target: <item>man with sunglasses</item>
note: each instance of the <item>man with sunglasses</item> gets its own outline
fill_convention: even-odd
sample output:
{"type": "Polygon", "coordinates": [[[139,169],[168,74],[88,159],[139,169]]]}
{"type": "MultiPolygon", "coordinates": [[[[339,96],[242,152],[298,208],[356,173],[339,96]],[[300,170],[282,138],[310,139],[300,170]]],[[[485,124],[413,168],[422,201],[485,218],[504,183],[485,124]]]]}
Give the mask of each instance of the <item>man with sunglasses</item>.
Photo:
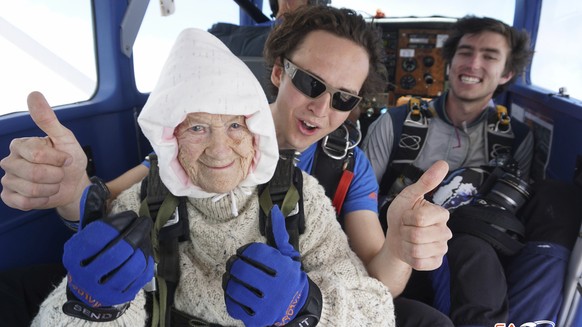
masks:
{"type": "MultiPolygon", "coordinates": [[[[304,6],[285,16],[270,35],[265,46],[265,58],[270,71],[270,77],[276,99],[271,105],[279,149],[295,149],[301,152],[298,167],[309,172],[313,163],[318,141],[341,126],[365,95],[376,93],[383,83],[377,72],[382,63],[380,59],[380,43],[374,31],[369,28],[361,16],[350,10],[321,6],[304,6]]],[[[402,292],[413,269],[424,270],[438,268],[447,249],[447,240],[452,236],[446,225],[449,212],[424,200],[424,194],[439,184],[447,169],[445,163],[437,163],[422,182],[409,187],[390,208],[389,217],[390,231],[385,238],[379,223],[377,211],[377,198],[378,186],[369,162],[361,150],[355,147],[354,156],[355,162],[354,177],[349,189],[340,215],[351,246],[366,266],[369,273],[387,285],[395,298],[402,292]]],[[[395,306],[409,311],[397,314],[398,325],[417,326],[451,326],[450,321],[431,308],[420,303],[409,303],[404,299],[396,299],[395,306]]],[[[60,205],[59,212],[64,217],[78,217],[77,194],[61,195],[62,203],[48,202],[36,205],[5,182],[2,196],[7,204],[21,209],[46,208],[60,205]]],[[[22,158],[26,145],[23,141],[20,149],[15,146],[9,160],[13,163],[19,159],[19,164],[4,165],[6,173],[13,177],[26,175],[15,171],[19,169],[36,169],[22,158]]],[[[57,167],[70,162],[71,155],[50,149],[40,150],[53,153],[52,158],[59,157],[57,167]]],[[[114,195],[124,188],[116,184],[107,183],[114,195]]],[[[68,187],[59,186],[59,190],[84,189],[76,186],[68,187]]],[[[62,168],[66,177],[71,165],[62,168]]],[[[81,183],[89,183],[86,175],[81,183]]],[[[77,143],[71,135],[71,143],[77,143]]],[[[147,168],[141,176],[147,175],[147,168]]]]}
{"type": "MultiPolygon", "coordinates": [[[[284,15],[281,23],[274,28],[266,42],[264,54],[276,98],[271,106],[280,148],[292,148],[301,151],[298,166],[305,171],[311,172],[319,141],[342,125],[364,96],[371,95],[381,91],[385,83],[379,75],[383,64],[380,59],[381,48],[375,33],[368,27],[360,16],[351,11],[316,6],[299,8],[294,14],[284,15]]],[[[438,265],[447,249],[446,243],[451,234],[446,225],[447,218],[436,208],[423,205],[417,206],[406,200],[410,194],[403,193],[401,198],[391,206],[388,216],[390,229],[385,237],[379,223],[377,209],[378,186],[369,162],[363,152],[356,146],[354,153],[355,164],[354,177],[339,215],[352,248],[364,263],[369,273],[387,285],[394,296],[398,296],[406,284],[412,269],[429,270],[438,265]],[[402,207],[407,207],[406,214],[410,220],[400,214],[402,207]]],[[[448,318],[419,303],[398,297],[395,301],[397,323],[401,326],[453,326],[448,318]]]]}
{"type": "Polygon", "coordinates": [[[358,105],[362,98],[356,94],[334,88],[317,77],[292,63],[289,59],[284,59],[283,62],[284,71],[291,79],[292,83],[296,89],[312,99],[316,99],[327,91],[331,96],[330,108],[345,112],[350,112],[358,105]]]}

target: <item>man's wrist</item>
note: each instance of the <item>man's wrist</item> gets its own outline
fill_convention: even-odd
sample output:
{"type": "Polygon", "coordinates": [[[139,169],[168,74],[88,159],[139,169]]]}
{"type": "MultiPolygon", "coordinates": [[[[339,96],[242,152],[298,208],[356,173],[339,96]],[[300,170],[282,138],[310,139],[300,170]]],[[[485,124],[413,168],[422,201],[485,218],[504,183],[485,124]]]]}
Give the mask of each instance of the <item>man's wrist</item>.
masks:
{"type": "Polygon", "coordinates": [[[398,244],[393,242],[391,244],[387,238],[379,253],[365,266],[370,276],[375,278],[388,287],[393,297],[396,297],[402,293],[410,277],[410,275],[413,269],[411,265],[398,256],[397,252],[394,248],[398,246],[398,244]]]}
{"type": "Polygon", "coordinates": [[[150,156],[155,155],[155,152],[152,152],[146,156],[145,157],[141,164],[148,168],[149,170],[151,161],[150,159],[150,156]]]}
{"type": "Polygon", "coordinates": [[[85,174],[85,176],[79,185],[80,189],[80,194],[76,196],[74,200],[70,202],[65,205],[60,206],[56,208],[57,213],[60,217],[63,223],[72,230],[77,231],[79,226],[80,220],[80,212],[79,207],[81,199],[84,189],[92,184],[96,185],[101,188],[108,198],[109,198],[111,194],[109,189],[105,183],[99,177],[95,176],[89,178],[85,174]]]}

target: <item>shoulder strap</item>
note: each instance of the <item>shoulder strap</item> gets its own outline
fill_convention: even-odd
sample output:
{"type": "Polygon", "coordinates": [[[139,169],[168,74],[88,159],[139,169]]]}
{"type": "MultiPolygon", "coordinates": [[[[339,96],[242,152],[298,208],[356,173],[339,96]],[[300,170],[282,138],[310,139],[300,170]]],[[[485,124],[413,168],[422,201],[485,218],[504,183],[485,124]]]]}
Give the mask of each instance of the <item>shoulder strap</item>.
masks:
{"type": "Polygon", "coordinates": [[[393,142],[392,149],[386,170],[381,179],[380,186],[380,195],[386,195],[389,191],[398,176],[405,175],[414,180],[418,179],[423,172],[412,165],[420,152],[424,144],[428,130],[428,119],[432,117],[433,113],[428,102],[418,97],[411,97],[407,105],[394,108],[387,110],[391,117],[393,130],[393,142]]]}
{"type": "Polygon", "coordinates": [[[495,109],[489,112],[487,135],[488,160],[491,160],[501,155],[513,155],[526,137],[529,132],[528,126],[517,120],[511,119],[506,107],[498,104],[495,109]]]}
{"type": "Polygon", "coordinates": [[[530,131],[529,127],[525,124],[517,120],[513,119],[512,119],[510,123],[514,134],[513,142],[512,143],[511,154],[513,155],[515,152],[519,147],[526,137],[530,131]]]}
{"type": "Polygon", "coordinates": [[[186,199],[183,197],[176,197],[176,206],[171,207],[167,204],[163,211],[161,207],[168,197],[174,197],[162,182],[159,173],[158,163],[156,154],[149,154],[150,168],[148,174],[141,184],[140,197],[142,202],[139,211],[140,216],[149,217],[153,219],[155,224],[160,219],[166,220],[162,223],[163,230],[160,236],[162,239],[171,238],[176,238],[182,241],[189,239],[189,233],[188,218],[186,204],[186,199]]]}
{"type": "Polygon", "coordinates": [[[489,161],[497,157],[510,155],[512,152],[512,148],[514,137],[510,116],[506,107],[498,104],[494,109],[489,109],[488,116],[488,121],[486,142],[487,146],[487,156],[486,160],[489,161]]]}
{"type": "Polygon", "coordinates": [[[289,237],[289,242],[298,252],[299,235],[303,233],[305,229],[305,223],[303,205],[303,195],[302,190],[303,186],[302,171],[295,166],[296,154],[295,150],[280,150],[279,160],[274,174],[271,180],[267,183],[259,186],[259,202],[261,210],[259,210],[259,227],[261,234],[267,238],[267,245],[276,246],[272,232],[270,211],[273,205],[277,204],[286,218],[285,222],[289,237]]]}
{"type": "Polygon", "coordinates": [[[140,208],[140,215],[151,217],[152,219],[156,219],[158,212],[163,201],[169,193],[168,190],[161,180],[159,173],[158,163],[156,154],[153,153],[147,156],[150,163],[150,166],[147,177],[142,181],[140,193],[140,198],[142,202],[142,206],[140,208]]]}
{"type": "Polygon", "coordinates": [[[154,292],[152,302],[153,307],[151,320],[153,326],[169,326],[171,320],[170,309],[173,305],[175,291],[179,282],[180,272],[179,266],[178,243],[189,238],[189,226],[187,217],[186,200],[182,197],[177,197],[170,193],[161,180],[156,154],[150,154],[150,169],[148,175],[142,183],[140,196],[142,200],[139,212],[141,217],[150,217],[155,222],[152,231],[152,244],[155,260],[157,264],[155,279],[156,283],[152,287],[154,292]]]}
{"type": "Polygon", "coordinates": [[[336,215],[343,227],[343,222],[340,218],[342,206],[352,181],[355,164],[354,153],[354,149],[360,141],[361,134],[357,126],[350,126],[354,124],[346,120],[344,124],[321,140],[317,146],[311,171],[311,175],[317,178],[320,184],[324,187],[326,195],[330,198],[336,211],[336,215]],[[350,129],[354,130],[356,134],[356,141],[352,140],[350,129]]]}

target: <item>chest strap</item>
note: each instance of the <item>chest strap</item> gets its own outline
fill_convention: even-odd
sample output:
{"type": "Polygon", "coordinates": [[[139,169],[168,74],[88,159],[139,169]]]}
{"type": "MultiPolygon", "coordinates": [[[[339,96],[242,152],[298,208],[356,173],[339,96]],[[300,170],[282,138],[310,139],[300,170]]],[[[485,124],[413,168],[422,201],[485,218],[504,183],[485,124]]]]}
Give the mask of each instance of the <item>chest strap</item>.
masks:
{"type": "Polygon", "coordinates": [[[317,146],[311,171],[311,175],[317,178],[319,182],[324,188],[327,197],[331,199],[339,221],[343,227],[343,221],[340,217],[341,210],[354,175],[353,171],[355,166],[354,149],[361,140],[361,133],[358,127],[350,121],[346,121],[344,124],[321,140],[317,146]]]}
{"type": "MultiPolygon", "coordinates": [[[[391,114],[394,130],[394,143],[387,170],[381,180],[380,187],[380,195],[387,195],[397,178],[407,178],[415,182],[422,175],[423,171],[412,164],[420,153],[425,143],[430,121],[429,119],[437,115],[434,106],[434,102],[430,103],[418,98],[411,98],[405,113],[399,107],[387,111],[391,114]]],[[[515,147],[515,137],[512,126],[510,116],[506,107],[498,104],[495,108],[487,110],[487,127],[484,139],[487,150],[485,160],[488,162],[501,156],[511,155],[515,147]]]]}

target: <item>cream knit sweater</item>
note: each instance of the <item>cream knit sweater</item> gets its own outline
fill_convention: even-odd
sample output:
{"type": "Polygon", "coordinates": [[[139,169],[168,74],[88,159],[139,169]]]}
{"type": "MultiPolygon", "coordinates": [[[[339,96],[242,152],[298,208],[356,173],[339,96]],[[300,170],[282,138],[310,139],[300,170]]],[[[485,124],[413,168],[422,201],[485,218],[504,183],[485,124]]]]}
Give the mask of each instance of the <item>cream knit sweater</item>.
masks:
{"type": "MultiPolygon", "coordinates": [[[[304,206],[307,230],[300,236],[299,246],[305,271],[321,290],[323,297],[323,308],[319,326],[395,326],[392,296],[382,283],[368,276],[362,263],[350,249],[345,235],[338,224],[330,201],[325,195],[323,189],[314,178],[304,173],[304,206]]],[[[178,309],[213,323],[230,326],[243,326],[242,322],[231,318],[226,310],[221,284],[226,261],[240,247],[251,242],[267,242],[260,234],[258,214],[259,207],[256,189],[250,196],[240,191],[234,191],[240,215],[232,217],[231,196],[226,196],[215,203],[212,198],[200,199],[189,198],[188,206],[191,240],[180,245],[181,277],[175,298],[175,304],[178,309]]],[[[147,315],[144,309],[145,301],[143,291],[138,293],[126,313],[112,323],[94,323],[67,316],[62,312],[61,307],[66,300],[66,280],[44,301],[32,326],[143,326],[147,315]]],[[[120,195],[114,206],[114,212],[139,209],[139,184],[120,195]]]]}

